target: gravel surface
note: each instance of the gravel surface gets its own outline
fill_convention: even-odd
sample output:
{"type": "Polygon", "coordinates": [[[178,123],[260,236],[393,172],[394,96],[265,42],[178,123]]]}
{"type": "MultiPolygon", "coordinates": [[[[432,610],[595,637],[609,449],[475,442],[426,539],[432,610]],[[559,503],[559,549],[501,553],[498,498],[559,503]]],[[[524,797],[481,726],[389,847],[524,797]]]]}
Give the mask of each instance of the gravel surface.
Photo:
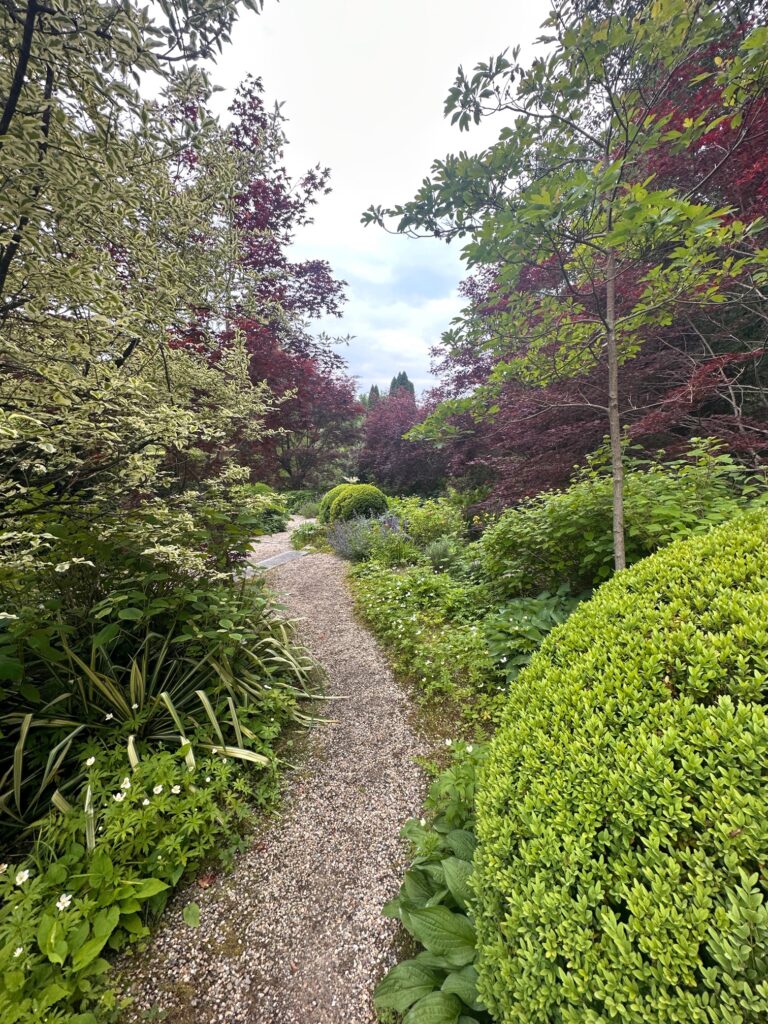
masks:
{"type": "MultiPolygon", "coordinates": [[[[350,698],[321,705],[333,722],[313,727],[307,765],[288,780],[281,817],[270,824],[228,874],[207,889],[179,894],[145,952],[124,967],[128,987],[136,1002],[130,1016],[139,1021],[143,1010],[166,1011],[165,1021],[176,1024],[372,1024],[377,1020],[370,1001],[374,984],[396,959],[393,947],[396,924],[380,915],[380,906],[397,892],[407,854],[398,835],[404,820],[419,812],[426,784],[413,758],[427,751],[408,723],[408,700],[394,679],[374,638],[355,618],[344,563],[329,554],[314,554],[269,570],[267,578],[292,617],[300,619],[299,636],[328,671],[327,693],[350,698]],[[192,898],[201,905],[201,927],[192,931],[181,922],[181,907],[192,898]]],[[[288,533],[260,540],[253,561],[272,556],[287,548],[288,533]]]]}

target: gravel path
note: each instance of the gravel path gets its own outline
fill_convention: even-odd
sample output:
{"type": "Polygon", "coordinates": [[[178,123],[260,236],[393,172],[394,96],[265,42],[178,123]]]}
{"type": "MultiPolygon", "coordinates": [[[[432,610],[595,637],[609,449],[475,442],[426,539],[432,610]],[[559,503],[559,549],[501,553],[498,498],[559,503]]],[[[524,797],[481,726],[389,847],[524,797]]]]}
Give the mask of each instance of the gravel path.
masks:
{"type": "MultiPolygon", "coordinates": [[[[289,779],[282,813],[239,859],[233,872],[205,890],[181,895],[165,916],[146,953],[127,967],[137,1020],[144,1010],[166,1011],[165,1022],[177,1024],[374,1024],[371,991],[376,981],[394,961],[395,923],[381,916],[380,907],[397,891],[406,856],[398,833],[405,819],[419,812],[426,784],[413,756],[427,752],[408,724],[408,700],[394,679],[374,638],[355,618],[344,563],[329,554],[314,554],[267,571],[268,579],[291,616],[300,620],[299,635],[327,670],[327,693],[350,698],[322,705],[335,722],[314,726],[306,769],[289,779]],[[180,909],[191,898],[201,905],[201,925],[195,932],[182,924],[180,909]]],[[[270,557],[288,548],[288,533],[260,540],[253,561],[270,557]]]]}

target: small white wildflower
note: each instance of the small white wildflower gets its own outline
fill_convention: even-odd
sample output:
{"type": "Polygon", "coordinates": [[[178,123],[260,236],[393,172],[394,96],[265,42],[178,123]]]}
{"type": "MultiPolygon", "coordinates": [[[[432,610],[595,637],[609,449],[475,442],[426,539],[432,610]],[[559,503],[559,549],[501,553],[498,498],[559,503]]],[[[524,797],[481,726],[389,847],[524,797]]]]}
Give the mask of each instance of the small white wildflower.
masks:
{"type": "Polygon", "coordinates": [[[13,954],[14,958],[17,958],[21,956],[24,948],[21,946],[19,946],[15,949],[13,954]]]}
{"type": "Polygon", "coordinates": [[[125,798],[125,793],[121,790],[114,794],[113,795],[113,799],[117,802],[122,802],[125,798]]]}
{"type": "Polygon", "coordinates": [[[206,776],[205,778],[205,782],[208,783],[212,782],[211,781],[211,777],[210,776],[206,776]]]}
{"type": "Polygon", "coordinates": [[[175,795],[177,795],[181,792],[181,788],[180,785],[174,785],[171,789],[171,793],[175,795]]]}
{"type": "Polygon", "coordinates": [[[7,870],[8,869],[8,865],[7,863],[4,863],[0,864],[0,874],[4,874],[7,870]]]}
{"type": "Polygon", "coordinates": [[[109,721],[113,719],[114,717],[113,713],[107,713],[105,716],[105,721],[109,721]]]}
{"type": "Polygon", "coordinates": [[[29,870],[24,869],[18,872],[15,877],[15,883],[18,887],[22,885],[29,879],[30,875],[29,870]]]}
{"type": "Polygon", "coordinates": [[[426,824],[426,820],[423,816],[420,820],[420,824],[423,828],[426,824]]]}
{"type": "Polygon", "coordinates": [[[151,801],[147,798],[144,798],[142,801],[142,805],[144,806],[148,806],[150,802],[151,801]]]}
{"type": "Polygon", "coordinates": [[[69,908],[72,900],[71,894],[63,893],[57,901],[56,906],[59,911],[63,911],[69,908]]]}
{"type": "Polygon", "coordinates": [[[452,742],[452,740],[447,738],[446,740],[445,738],[445,745],[447,746],[451,746],[452,742]]]}
{"type": "Polygon", "coordinates": [[[212,750],[212,754],[214,755],[218,754],[218,749],[217,747],[213,747],[212,750]]]}
{"type": "Polygon", "coordinates": [[[86,761],[85,763],[87,767],[90,767],[94,765],[96,760],[95,756],[90,756],[86,761]]]}
{"type": "Polygon", "coordinates": [[[267,685],[269,684],[264,684],[263,689],[267,690],[271,690],[271,686],[267,685]]]}
{"type": "Polygon", "coordinates": [[[137,710],[139,707],[138,703],[133,703],[131,706],[133,710],[137,710]]]}
{"type": "Polygon", "coordinates": [[[469,744],[471,745],[467,745],[466,750],[467,753],[472,753],[473,751],[473,745],[469,744]]]}
{"type": "Polygon", "coordinates": [[[121,787],[123,790],[127,790],[131,788],[131,782],[129,777],[125,777],[121,783],[121,787]]]}
{"type": "Polygon", "coordinates": [[[161,794],[163,791],[163,784],[159,784],[154,787],[153,788],[153,792],[156,796],[157,795],[161,794]]]}

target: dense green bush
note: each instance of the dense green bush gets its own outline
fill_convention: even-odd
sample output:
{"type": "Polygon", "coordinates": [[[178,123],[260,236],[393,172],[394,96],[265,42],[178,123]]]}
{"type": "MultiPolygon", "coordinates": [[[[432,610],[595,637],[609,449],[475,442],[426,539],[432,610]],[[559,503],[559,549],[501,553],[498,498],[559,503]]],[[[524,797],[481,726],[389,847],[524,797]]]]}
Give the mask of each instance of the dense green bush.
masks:
{"type": "Polygon", "coordinates": [[[477,972],[474,963],[476,953],[474,928],[467,912],[475,841],[473,833],[475,792],[478,770],[487,755],[487,745],[447,741],[452,753],[452,764],[433,781],[426,802],[426,818],[407,821],[402,834],[411,843],[412,859],[397,897],[385,906],[385,914],[398,918],[422,950],[415,958],[400,962],[379,982],[373,995],[377,1010],[404,1013],[407,1024],[462,1020],[484,1024],[491,1021],[476,992],[477,972]]]}
{"type": "Polygon", "coordinates": [[[461,509],[453,502],[446,498],[428,499],[421,499],[417,497],[390,498],[390,509],[402,521],[404,528],[413,541],[420,547],[425,547],[431,542],[445,537],[458,538],[463,534],[465,525],[461,509]]]}
{"type": "Polygon", "coordinates": [[[379,489],[372,485],[366,484],[351,484],[334,498],[330,505],[328,516],[330,522],[350,520],[357,517],[382,515],[388,511],[387,498],[379,489]]]}
{"type": "Polygon", "coordinates": [[[328,523],[330,520],[330,510],[333,502],[351,486],[349,483],[342,483],[330,489],[321,499],[319,505],[318,518],[321,523],[328,523]]]}
{"type": "MultiPolygon", "coordinates": [[[[612,510],[612,483],[600,464],[595,462],[565,491],[544,493],[503,514],[485,533],[481,541],[484,569],[500,599],[555,589],[567,581],[575,592],[587,590],[610,577],[613,571],[612,510]]],[[[625,482],[626,553],[629,565],[679,536],[703,531],[728,520],[744,508],[755,491],[744,470],[728,455],[716,454],[710,442],[699,442],[687,458],[664,464],[651,464],[628,460],[625,482]]]]}
{"type": "Polygon", "coordinates": [[[511,689],[503,722],[494,741],[478,795],[478,848],[474,880],[481,996],[499,1024],[548,1024],[553,1021],[615,1021],[624,1024],[757,1024],[768,1016],[768,910],[764,901],[768,855],[768,795],[765,772],[768,756],[768,514],[755,511],[704,535],[675,543],[612,579],[550,636],[511,689]]]}

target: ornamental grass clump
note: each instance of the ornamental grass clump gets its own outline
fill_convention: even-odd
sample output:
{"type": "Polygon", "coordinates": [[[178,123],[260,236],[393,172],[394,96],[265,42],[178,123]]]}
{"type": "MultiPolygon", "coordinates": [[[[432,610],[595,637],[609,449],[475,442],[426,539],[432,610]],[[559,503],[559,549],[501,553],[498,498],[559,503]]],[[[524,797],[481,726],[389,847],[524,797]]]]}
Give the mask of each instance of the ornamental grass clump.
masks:
{"type": "Polygon", "coordinates": [[[756,1023],[768,1015],[768,910],[764,901],[768,855],[768,715],[768,514],[754,511],[706,534],[675,543],[613,578],[551,635],[510,690],[506,712],[481,779],[478,797],[473,909],[478,935],[479,995],[499,1024],[580,1021],[631,1024],[756,1023]]]}

